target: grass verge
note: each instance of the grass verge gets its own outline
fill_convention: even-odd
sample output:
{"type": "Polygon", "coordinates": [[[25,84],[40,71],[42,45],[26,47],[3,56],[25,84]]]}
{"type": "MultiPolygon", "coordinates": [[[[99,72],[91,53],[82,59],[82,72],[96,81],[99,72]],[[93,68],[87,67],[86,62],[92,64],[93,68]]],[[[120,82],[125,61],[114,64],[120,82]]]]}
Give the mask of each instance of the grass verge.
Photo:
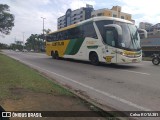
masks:
{"type": "Polygon", "coordinates": [[[10,89],[15,88],[21,88],[31,90],[31,91],[44,93],[51,94],[68,95],[73,95],[72,93],[56,84],[40,75],[39,73],[23,64],[21,64],[17,61],[10,58],[2,54],[0,54],[0,99],[10,98],[14,98],[16,96],[12,96],[10,89]]]}
{"type": "MultiPolygon", "coordinates": [[[[65,108],[62,110],[79,110],[79,111],[83,110],[100,111],[96,114],[100,114],[98,115],[105,117],[100,119],[107,119],[109,116],[110,118],[116,120],[120,120],[112,115],[104,111],[77,97],[66,89],[58,85],[44,77],[39,73],[33,69],[23,64],[22,64],[15,60],[10,58],[7,56],[0,53],[0,101],[11,99],[13,99],[14,100],[5,101],[5,102],[4,106],[8,108],[17,108],[21,110],[24,107],[24,109],[31,110],[35,107],[39,109],[51,109],[49,110],[57,109],[55,110],[65,108]],[[22,99],[22,98],[18,96],[16,91],[14,91],[15,89],[19,91],[26,89],[27,90],[35,92],[33,93],[44,93],[44,95],[42,94],[43,96],[40,96],[30,93],[28,95],[33,95],[29,98],[29,100],[27,95],[25,94],[25,98],[22,99]],[[61,96],[65,96],[65,97],[62,97],[53,99],[49,96],[50,97],[46,96],[46,94],[51,94],[61,96]],[[71,97],[71,99],[66,97],[66,96],[70,96],[74,96],[74,100],[73,97],[71,97]],[[36,99],[35,96],[39,96],[36,99]],[[42,99],[40,101],[39,97],[40,98],[42,99]],[[23,107],[22,108],[18,108],[21,107],[23,107]],[[48,102],[43,102],[46,101],[48,102]],[[81,107],[84,106],[86,107],[81,107]]],[[[84,118],[87,120],[90,118],[84,118]]],[[[75,119],[76,118],[72,118],[71,120],[75,119]]],[[[99,118],[94,118],[97,119],[99,118]]]]}

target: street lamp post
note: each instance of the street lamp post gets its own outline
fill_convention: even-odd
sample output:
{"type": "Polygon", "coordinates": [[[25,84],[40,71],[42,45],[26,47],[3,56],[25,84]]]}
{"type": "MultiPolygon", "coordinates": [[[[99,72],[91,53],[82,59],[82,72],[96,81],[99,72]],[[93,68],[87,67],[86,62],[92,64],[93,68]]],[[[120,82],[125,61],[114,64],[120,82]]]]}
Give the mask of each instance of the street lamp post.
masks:
{"type": "Polygon", "coordinates": [[[23,51],[24,49],[24,31],[23,33],[23,51]]]}
{"type": "Polygon", "coordinates": [[[41,17],[43,20],[43,42],[44,40],[44,19],[47,19],[43,17],[41,17]]]}
{"type": "Polygon", "coordinates": [[[35,43],[37,43],[36,47],[37,45],[36,50],[38,53],[39,51],[39,42],[38,38],[35,38],[35,43]]]}
{"type": "Polygon", "coordinates": [[[47,19],[43,17],[41,17],[43,20],[43,48],[44,46],[44,19],[47,19]]]}

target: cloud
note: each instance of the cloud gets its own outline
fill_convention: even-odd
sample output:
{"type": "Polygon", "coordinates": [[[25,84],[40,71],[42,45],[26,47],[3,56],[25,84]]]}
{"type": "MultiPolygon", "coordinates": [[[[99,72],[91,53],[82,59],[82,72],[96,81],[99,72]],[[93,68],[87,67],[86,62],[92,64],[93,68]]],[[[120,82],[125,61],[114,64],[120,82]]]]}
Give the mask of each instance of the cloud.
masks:
{"type": "Polygon", "coordinates": [[[45,17],[45,27],[46,29],[50,28],[53,31],[57,29],[57,18],[65,14],[66,10],[70,8],[73,10],[81,7],[85,7],[87,3],[88,4],[95,5],[95,1],[93,0],[50,0],[26,0],[28,1],[20,0],[1,0],[2,5],[3,4],[7,4],[10,6],[11,14],[12,12],[15,16],[15,25],[11,32],[12,33],[8,36],[5,36],[5,38],[0,37],[0,42],[7,43],[13,43],[16,37],[16,40],[21,40],[22,42],[23,37],[22,33],[25,32],[25,40],[32,34],[41,34],[42,32],[43,27],[42,24],[42,18],[40,17],[45,17]]]}
{"type": "Polygon", "coordinates": [[[88,4],[93,5],[95,9],[107,8],[111,9],[113,5],[114,6],[117,5],[122,6],[122,11],[128,13],[132,14],[132,18],[136,20],[137,25],[142,21],[146,22],[150,22],[154,24],[158,23],[160,20],[160,12],[159,14],[160,8],[158,2],[158,0],[152,0],[152,2],[151,2],[144,0],[66,0],[26,0],[28,1],[22,0],[0,0],[0,4],[7,4],[10,6],[11,14],[12,12],[15,16],[15,26],[11,32],[11,35],[7,36],[4,38],[0,37],[0,42],[7,43],[13,43],[16,36],[17,41],[18,40],[22,40],[23,38],[22,32],[25,32],[25,40],[32,34],[41,34],[43,29],[42,22],[43,22],[41,17],[45,17],[45,27],[46,29],[50,28],[53,31],[57,29],[57,18],[65,14],[66,10],[70,8],[73,10],[83,7],[85,7],[87,3],[88,4]]]}
{"type": "Polygon", "coordinates": [[[95,0],[67,0],[67,3],[66,0],[58,0],[58,3],[61,4],[61,9],[64,13],[63,14],[67,11],[66,10],[70,8],[70,9],[74,10],[82,7],[86,7],[86,4],[89,4],[94,6],[96,4],[95,0]]]}
{"type": "MultiPolygon", "coordinates": [[[[13,0],[9,0],[6,2],[7,1],[2,1],[3,4],[8,4],[10,7],[11,13],[14,14],[15,18],[15,25],[12,30],[10,35],[5,37],[6,38],[0,38],[0,42],[9,43],[15,42],[14,41],[16,37],[16,40],[21,40],[22,42],[23,36],[22,38],[22,33],[25,32],[25,38],[27,39],[30,35],[31,34],[37,33],[42,33],[42,19],[40,17],[44,15],[45,17],[49,17],[51,19],[55,19],[53,14],[50,12],[41,11],[40,6],[49,4],[51,2],[48,0],[41,0],[41,2],[40,2],[37,0],[29,0],[26,2],[27,1],[17,0],[11,1],[13,0]]],[[[46,24],[46,25],[47,27],[52,25],[46,24]]],[[[55,14],[56,16],[56,13],[55,14]]]]}
{"type": "Polygon", "coordinates": [[[126,11],[131,14],[132,14],[133,18],[135,19],[137,24],[142,21],[146,22],[150,22],[154,24],[158,23],[160,21],[159,17],[160,19],[160,12],[159,14],[160,9],[158,0],[147,1],[145,0],[116,0],[123,3],[122,7],[122,11],[126,12],[126,11]],[[141,15],[141,17],[137,18],[133,16],[136,16],[137,15],[141,15]]]}

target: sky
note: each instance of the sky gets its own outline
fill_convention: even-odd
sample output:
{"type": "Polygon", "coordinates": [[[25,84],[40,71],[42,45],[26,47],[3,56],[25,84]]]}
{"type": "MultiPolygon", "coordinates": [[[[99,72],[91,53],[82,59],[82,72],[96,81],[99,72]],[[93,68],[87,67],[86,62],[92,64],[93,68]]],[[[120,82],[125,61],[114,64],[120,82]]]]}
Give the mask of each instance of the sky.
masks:
{"type": "Polygon", "coordinates": [[[50,29],[54,32],[57,28],[57,18],[65,14],[67,10],[67,9],[71,8],[73,10],[83,7],[85,7],[87,3],[88,4],[93,5],[93,6],[95,10],[105,8],[111,9],[113,5],[114,6],[118,6],[117,5],[122,7],[122,12],[128,13],[132,15],[132,19],[134,19],[136,23],[137,27],[139,24],[139,22],[149,22],[153,24],[160,23],[160,9],[158,0],[154,0],[150,1],[146,0],[0,0],[0,4],[6,4],[10,6],[10,11],[15,17],[15,25],[12,30],[10,34],[11,35],[6,35],[3,37],[0,36],[0,43],[2,43],[9,44],[14,43],[15,40],[23,41],[23,33],[24,35],[24,41],[32,34],[41,34],[43,29],[43,20],[41,17],[47,18],[44,21],[45,29],[50,29]]]}

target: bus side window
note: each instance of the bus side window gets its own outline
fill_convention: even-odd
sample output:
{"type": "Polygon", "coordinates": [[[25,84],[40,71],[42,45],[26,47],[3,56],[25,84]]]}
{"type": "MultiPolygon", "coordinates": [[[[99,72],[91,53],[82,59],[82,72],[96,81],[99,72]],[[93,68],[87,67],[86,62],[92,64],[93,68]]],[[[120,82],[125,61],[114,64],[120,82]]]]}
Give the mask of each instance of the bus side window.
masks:
{"type": "Polygon", "coordinates": [[[65,35],[66,39],[69,39],[69,34],[67,29],[65,32],[65,35]]]}
{"type": "Polygon", "coordinates": [[[56,39],[56,35],[54,34],[52,37],[54,42],[56,39]]]}
{"type": "Polygon", "coordinates": [[[88,23],[84,25],[83,24],[80,28],[80,31],[81,35],[79,36],[87,37],[96,38],[97,39],[98,38],[93,25],[93,21],[92,23],[88,23]]]}
{"type": "Polygon", "coordinates": [[[57,40],[60,40],[60,33],[58,31],[57,36],[57,40]]]}
{"type": "Polygon", "coordinates": [[[55,33],[55,41],[58,40],[58,35],[59,34],[55,33]]]}
{"type": "Polygon", "coordinates": [[[69,30],[68,29],[69,35],[69,39],[75,39],[80,37],[80,32],[78,27],[74,28],[73,28],[69,30]]]}
{"type": "Polygon", "coordinates": [[[51,36],[52,35],[48,35],[47,38],[47,42],[51,42],[52,41],[51,36]]]}
{"type": "Polygon", "coordinates": [[[80,38],[84,38],[84,31],[83,26],[84,25],[80,26],[79,30],[80,28],[80,38]]]}

